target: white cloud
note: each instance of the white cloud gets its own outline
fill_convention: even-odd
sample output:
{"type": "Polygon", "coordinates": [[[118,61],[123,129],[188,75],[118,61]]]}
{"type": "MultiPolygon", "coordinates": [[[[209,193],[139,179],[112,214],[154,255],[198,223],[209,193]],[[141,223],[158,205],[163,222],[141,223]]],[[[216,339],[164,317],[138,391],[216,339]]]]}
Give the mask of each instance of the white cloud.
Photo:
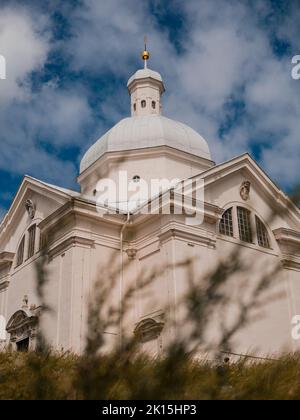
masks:
{"type": "MultiPolygon", "coordinates": [[[[272,142],[262,148],[261,164],[283,185],[299,180],[297,165],[299,155],[300,112],[298,87],[290,76],[290,61],[276,57],[271,49],[270,36],[265,27],[261,25],[262,19],[268,17],[268,21],[274,21],[273,10],[270,2],[261,0],[256,3],[256,8],[234,1],[214,1],[194,0],[176,3],[185,15],[188,34],[182,41],[185,53],[177,55],[164,28],[157,26],[147,10],[144,2],[113,0],[104,4],[90,0],[85,2],[86,8],[75,19],[76,36],[68,47],[75,53],[73,65],[77,68],[101,74],[108,71],[116,77],[129,77],[134,69],[132,65],[141,49],[144,32],[149,34],[152,57],[149,65],[161,72],[166,82],[167,90],[164,100],[164,111],[171,117],[185,121],[199,131],[208,141],[215,160],[220,161],[250,150],[252,145],[263,146],[260,142],[269,136],[272,142]],[[239,122],[231,127],[224,137],[220,137],[220,125],[228,115],[227,102],[232,96],[245,101],[245,113],[239,122]],[[277,164],[284,160],[279,172],[277,164]]],[[[129,111],[129,104],[119,104],[118,91],[112,92],[102,105],[103,116],[116,120],[129,111]]],[[[273,24],[272,30],[280,36],[293,41],[299,32],[293,10],[284,21],[285,33],[282,26],[273,24]]]]}
{"type": "Polygon", "coordinates": [[[49,85],[45,85],[38,95],[33,95],[32,108],[28,111],[27,118],[29,119],[32,130],[39,133],[40,140],[49,140],[52,145],[60,147],[67,146],[76,146],[82,142],[83,127],[90,122],[91,114],[91,110],[87,101],[87,98],[69,90],[56,89],[49,85]]]}
{"type": "MultiPolygon", "coordinates": [[[[255,9],[240,5],[235,2],[217,2],[194,1],[184,3],[191,23],[186,55],[178,59],[177,67],[178,75],[172,87],[177,92],[168,98],[167,105],[175,117],[187,119],[198,131],[204,135],[210,144],[213,156],[219,161],[250,150],[253,145],[262,146],[261,162],[264,168],[283,186],[290,186],[300,181],[298,166],[300,155],[300,86],[291,77],[290,58],[279,58],[273,53],[268,32],[259,25],[262,15],[255,12],[255,9]],[[238,124],[234,124],[224,138],[220,138],[219,132],[220,124],[228,112],[224,106],[231,95],[244,100],[246,112],[238,124]],[[262,145],[266,138],[270,139],[269,144],[262,145]]],[[[291,14],[285,22],[291,21],[294,38],[298,34],[298,43],[300,38],[299,28],[295,24],[295,15],[291,14]]],[[[280,34],[284,36],[281,27],[276,27],[280,34]]]]}
{"type": "Polygon", "coordinates": [[[50,47],[48,36],[46,30],[46,20],[40,17],[35,21],[24,9],[17,9],[2,8],[0,15],[0,52],[5,57],[7,66],[7,76],[6,81],[0,84],[0,103],[5,103],[12,100],[26,98],[30,93],[26,84],[26,77],[34,70],[39,70],[44,64],[50,47]],[[44,33],[37,33],[41,31],[44,33]]]}
{"type": "Polygon", "coordinates": [[[165,36],[161,36],[161,32],[155,28],[155,23],[147,8],[147,2],[142,2],[134,0],[112,0],[105,2],[100,2],[96,0],[84,0],[84,7],[76,12],[73,17],[73,31],[75,35],[74,39],[66,47],[66,51],[73,55],[73,67],[76,69],[84,69],[97,74],[107,71],[118,76],[129,77],[129,72],[132,71],[132,64],[140,52],[143,45],[143,38],[146,33],[151,41],[153,56],[162,57],[160,53],[164,50],[165,54],[171,47],[165,36]]]}
{"type": "Polygon", "coordinates": [[[82,133],[84,125],[90,123],[91,110],[85,97],[78,92],[60,89],[56,83],[48,82],[38,90],[33,90],[29,79],[33,71],[42,71],[52,47],[50,32],[50,24],[48,19],[32,10],[20,7],[10,8],[0,8],[0,53],[5,56],[7,64],[7,79],[0,82],[0,138],[2,151],[0,157],[0,169],[10,171],[20,175],[27,173],[68,186],[74,185],[77,171],[76,163],[65,162],[54,153],[47,151],[41,147],[42,143],[48,142],[58,150],[66,146],[76,146],[82,139],[82,133]]]}
{"type": "Polygon", "coordinates": [[[129,114],[129,99],[126,95],[125,81],[136,69],[137,58],[142,47],[144,33],[148,35],[151,54],[150,66],[163,74],[167,90],[164,100],[164,114],[188,123],[207,139],[213,156],[218,162],[249,150],[253,145],[262,146],[261,162],[273,177],[285,186],[299,180],[300,84],[291,79],[290,59],[276,57],[271,49],[269,29],[260,23],[265,16],[273,23],[270,30],[280,38],[289,40],[296,52],[300,37],[297,16],[299,10],[292,8],[289,16],[283,19],[279,26],[272,17],[271,3],[266,0],[256,0],[256,8],[233,0],[208,2],[203,0],[175,1],[167,7],[176,7],[183,13],[186,31],[181,40],[184,53],[178,54],[170,40],[168,31],[152,17],[146,3],[135,0],[111,0],[105,3],[94,0],[83,0],[83,8],[68,9],[67,17],[71,26],[72,38],[60,43],[63,52],[71,57],[70,65],[72,69],[100,79],[104,76],[124,80],[124,86],[102,86],[106,95],[96,111],[88,103],[88,91],[82,80],[78,80],[68,88],[60,89],[58,84],[47,83],[39,92],[31,91],[27,82],[28,74],[43,67],[48,53],[53,46],[49,33],[49,22],[42,16],[34,17],[20,8],[5,11],[0,18],[0,53],[6,55],[14,70],[11,74],[11,79],[5,86],[0,82],[0,124],[2,132],[10,134],[1,138],[4,152],[0,158],[0,169],[13,168],[20,173],[31,170],[40,177],[50,174],[53,182],[64,182],[60,173],[64,173],[66,183],[72,184],[79,162],[66,164],[56,156],[41,149],[39,141],[51,141],[56,150],[73,144],[83,149],[95,139],[85,137],[85,127],[94,123],[98,135],[108,123],[112,123],[129,114]],[[227,104],[230,97],[245,101],[245,113],[220,137],[220,125],[231,116],[227,104]],[[269,138],[270,144],[260,144],[269,138]],[[3,50],[9,44],[9,50],[3,50]],[[20,30],[15,31],[16,24],[20,30]]]}

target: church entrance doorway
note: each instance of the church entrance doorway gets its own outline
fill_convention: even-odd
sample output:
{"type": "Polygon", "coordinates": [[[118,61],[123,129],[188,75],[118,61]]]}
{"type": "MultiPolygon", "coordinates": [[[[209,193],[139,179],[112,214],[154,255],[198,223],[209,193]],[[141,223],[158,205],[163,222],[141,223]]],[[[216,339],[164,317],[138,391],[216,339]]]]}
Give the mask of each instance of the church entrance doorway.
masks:
{"type": "Polygon", "coordinates": [[[25,339],[17,342],[16,345],[17,351],[22,352],[28,352],[29,348],[29,337],[28,337],[25,339]]]}
{"type": "Polygon", "coordinates": [[[6,330],[9,335],[10,333],[10,344],[14,350],[21,352],[34,351],[36,348],[37,331],[38,323],[38,317],[30,311],[26,309],[23,309],[16,312],[10,319],[7,325],[6,330]]]}

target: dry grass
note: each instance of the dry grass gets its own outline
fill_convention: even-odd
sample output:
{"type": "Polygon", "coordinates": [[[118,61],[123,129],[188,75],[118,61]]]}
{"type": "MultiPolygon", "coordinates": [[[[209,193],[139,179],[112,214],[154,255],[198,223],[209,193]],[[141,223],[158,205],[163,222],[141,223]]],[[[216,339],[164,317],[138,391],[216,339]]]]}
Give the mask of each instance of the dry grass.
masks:
{"type": "Polygon", "coordinates": [[[104,399],[108,400],[121,399],[129,400],[150,399],[163,399],[232,400],[300,400],[300,355],[287,356],[278,361],[259,363],[247,363],[241,362],[230,365],[216,365],[206,362],[192,361],[181,354],[179,349],[164,359],[150,360],[145,356],[140,356],[131,361],[128,356],[117,354],[90,360],[86,356],[78,357],[68,354],[36,354],[4,353],[0,354],[0,399],[18,399],[45,400],[104,399]],[[84,375],[86,369],[90,371],[86,380],[84,375]]]}

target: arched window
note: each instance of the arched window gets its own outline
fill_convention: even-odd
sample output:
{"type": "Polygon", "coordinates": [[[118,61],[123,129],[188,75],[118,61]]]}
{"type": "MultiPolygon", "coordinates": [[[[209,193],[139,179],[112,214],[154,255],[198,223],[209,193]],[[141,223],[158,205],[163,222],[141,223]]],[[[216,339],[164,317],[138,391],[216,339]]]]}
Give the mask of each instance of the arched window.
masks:
{"type": "Polygon", "coordinates": [[[233,223],[232,212],[232,208],[229,209],[224,212],[224,213],[220,222],[219,228],[219,232],[224,235],[233,237],[233,223]]]}
{"type": "Polygon", "coordinates": [[[20,266],[23,263],[24,259],[25,240],[25,235],[22,239],[18,249],[17,254],[16,267],[20,266]]]}
{"type": "Polygon", "coordinates": [[[256,225],[257,235],[258,245],[265,248],[270,248],[270,242],[268,233],[267,229],[261,220],[256,216],[255,215],[256,225]]]}
{"type": "Polygon", "coordinates": [[[159,322],[151,318],[147,318],[139,322],[136,326],[134,330],[134,334],[136,338],[139,341],[143,343],[157,339],[161,334],[164,327],[164,322],[159,322]]]}
{"type": "Polygon", "coordinates": [[[133,107],[134,111],[136,111],[136,104],[134,104],[133,107]]]}
{"type": "Polygon", "coordinates": [[[141,102],[141,107],[144,108],[146,107],[146,102],[147,101],[143,100],[141,102]]]}
{"type": "Polygon", "coordinates": [[[29,236],[28,239],[28,253],[27,258],[29,259],[34,256],[35,251],[35,247],[36,229],[36,225],[34,225],[30,227],[28,231],[29,236]]]}
{"type": "Polygon", "coordinates": [[[135,177],[134,175],[132,179],[134,183],[139,183],[141,179],[139,175],[135,175],[135,177]]]}
{"type": "Polygon", "coordinates": [[[152,101],[152,108],[155,109],[156,109],[156,102],[154,101],[152,101]]]}
{"type": "Polygon", "coordinates": [[[219,233],[222,235],[229,236],[235,238],[239,237],[240,240],[266,249],[271,249],[271,244],[270,235],[267,228],[258,215],[244,207],[234,205],[223,213],[219,226],[219,233]],[[239,236],[236,236],[238,232],[239,236]]]}
{"type": "Polygon", "coordinates": [[[245,208],[241,207],[237,207],[237,211],[238,223],[239,232],[240,240],[244,242],[252,243],[253,242],[253,238],[251,224],[251,212],[245,208]]]}

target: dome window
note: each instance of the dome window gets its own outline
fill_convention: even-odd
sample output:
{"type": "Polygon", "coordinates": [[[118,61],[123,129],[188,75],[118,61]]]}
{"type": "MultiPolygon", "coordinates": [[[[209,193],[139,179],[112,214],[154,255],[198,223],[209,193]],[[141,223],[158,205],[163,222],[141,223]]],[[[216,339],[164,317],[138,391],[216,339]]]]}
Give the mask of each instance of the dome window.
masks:
{"type": "Polygon", "coordinates": [[[146,108],[146,100],[142,100],[141,102],[141,106],[142,108],[146,108]]]}
{"type": "Polygon", "coordinates": [[[139,175],[135,175],[132,179],[134,183],[139,183],[141,178],[140,177],[139,175]]]}
{"type": "Polygon", "coordinates": [[[152,108],[155,109],[156,109],[156,102],[154,101],[152,101],[152,108]]]}
{"type": "Polygon", "coordinates": [[[134,111],[136,111],[136,104],[134,104],[133,107],[134,111]]]}

